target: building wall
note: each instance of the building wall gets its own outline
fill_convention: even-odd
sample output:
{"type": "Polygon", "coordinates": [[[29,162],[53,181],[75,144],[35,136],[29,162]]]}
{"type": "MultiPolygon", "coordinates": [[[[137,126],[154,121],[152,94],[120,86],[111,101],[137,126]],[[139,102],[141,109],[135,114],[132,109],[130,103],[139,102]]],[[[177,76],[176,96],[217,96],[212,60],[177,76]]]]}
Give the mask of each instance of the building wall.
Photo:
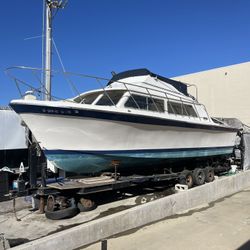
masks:
{"type": "MultiPolygon", "coordinates": [[[[198,87],[198,101],[205,105],[210,116],[218,117],[231,118],[237,118],[250,127],[250,62],[243,63],[214,69],[191,74],[184,75],[172,78],[185,83],[194,84],[198,87]]],[[[189,93],[195,96],[195,87],[189,87],[189,93]]]]}

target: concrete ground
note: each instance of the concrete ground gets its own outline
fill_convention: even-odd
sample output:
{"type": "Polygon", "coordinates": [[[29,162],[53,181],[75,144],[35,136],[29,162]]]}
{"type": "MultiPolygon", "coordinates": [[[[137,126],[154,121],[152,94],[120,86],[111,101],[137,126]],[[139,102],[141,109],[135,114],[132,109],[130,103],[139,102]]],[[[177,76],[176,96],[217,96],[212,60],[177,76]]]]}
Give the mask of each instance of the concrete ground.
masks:
{"type": "Polygon", "coordinates": [[[54,233],[60,231],[82,224],[95,219],[101,217],[124,210],[129,208],[147,202],[145,201],[154,200],[166,196],[174,192],[170,190],[159,191],[151,190],[142,190],[142,192],[138,195],[137,191],[128,193],[121,198],[120,196],[111,197],[108,195],[102,197],[102,203],[95,210],[84,213],[80,213],[76,216],[72,218],[63,220],[50,220],[46,219],[45,215],[41,214],[37,211],[33,212],[29,211],[31,204],[27,202],[27,198],[17,198],[16,203],[16,211],[17,219],[13,213],[13,201],[0,202],[0,232],[9,242],[11,246],[14,246],[28,242],[28,241],[37,239],[54,233]],[[150,193],[150,191],[154,191],[154,193],[150,193]],[[148,194],[141,194],[145,192],[148,194]]]}
{"type": "MultiPolygon", "coordinates": [[[[108,240],[108,250],[157,250],[176,250],[180,249],[191,250],[195,249],[204,250],[236,250],[234,249],[245,250],[250,249],[250,187],[243,191],[210,204],[205,204],[203,206],[177,216],[172,217],[136,230],[130,231],[112,238],[108,240]]],[[[101,250],[101,242],[81,248],[85,250],[101,250]]]]}

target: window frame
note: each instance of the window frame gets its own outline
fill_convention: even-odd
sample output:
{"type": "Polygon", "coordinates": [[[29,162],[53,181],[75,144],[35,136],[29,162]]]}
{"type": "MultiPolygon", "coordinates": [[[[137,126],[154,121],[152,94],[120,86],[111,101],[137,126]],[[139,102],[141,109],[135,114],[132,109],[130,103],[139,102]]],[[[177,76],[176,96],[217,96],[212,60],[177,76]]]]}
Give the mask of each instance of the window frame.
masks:
{"type": "Polygon", "coordinates": [[[176,101],[172,101],[168,100],[167,103],[167,110],[169,114],[171,114],[185,116],[196,118],[198,118],[198,115],[196,111],[195,110],[194,106],[192,104],[188,104],[181,102],[176,101]],[[174,105],[179,105],[181,109],[181,112],[178,112],[178,111],[174,105]],[[186,108],[189,107],[189,109],[186,108]],[[192,110],[191,112],[189,111],[192,110]]]}
{"type": "Polygon", "coordinates": [[[101,95],[95,103],[95,105],[100,106],[117,106],[123,97],[124,95],[127,91],[126,90],[116,89],[118,90],[112,89],[114,90],[108,90],[108,91],[106,90],[101,93],[101,95]],[[121,94],[117,101],[112,99],[112,96],[111,95],[115,93],[113,92],[121,92],[121,94]],[[108,104],[102,104],[98,103],[101,102],[103,97],[107,98],[106,101],[109,100],[110,103],[108,104]]]}
{"type": "Polygon", "coordinates": [[[99,96],[102,95],[102,92],[93,92],[95,93],[90,93],[83,98],[82,98],[81,102],[78,103],[82,104],[93,105],[98,98],[99,100],[99,96]],[[83,102],[85,98],[91,95],[95,95],[96,93],[96,96],[94,100],[90,103],[85,103],[83,102]]]}
{"type": "Polygon", "coordinates": [[[130,94],[124,104],[124,107],[127,108],[131,108],[137,110],[141,110],[148,111],[152,112],[165,113],[165,101],[164,99],[156,98],[144,95],[142,95],[135,93],[130,93],[130,94]],[[139,104],[142,102],[139,102],[135,99],[139,97],[140,98],[145,98],[145,104],[141,105],[139,104]],[[128,102],[134,103],[133,104],[133,106],[127,106],[128,102]],[[155,108],[150,108],[150,107],[154,107],[155,108]],[[161,103],[161,104],[158,103],[162,102],[161,103]],[[150,99],[150,103],[149,101],[150,99]],[[158,104],[160,105],[157,105],[158,104]]]}

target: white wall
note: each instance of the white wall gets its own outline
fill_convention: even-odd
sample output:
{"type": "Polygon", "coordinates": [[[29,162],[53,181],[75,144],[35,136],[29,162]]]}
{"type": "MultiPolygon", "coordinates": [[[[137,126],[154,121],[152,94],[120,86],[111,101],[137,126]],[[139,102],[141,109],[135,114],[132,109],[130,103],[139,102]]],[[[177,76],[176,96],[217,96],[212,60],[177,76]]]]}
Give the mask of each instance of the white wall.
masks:
{"type": "Polygon", "coordinates": [[[25,132],[25,128],[21,125],[21,121],[19,117],[14,111],[10,110],[4,110],[0,109],[0,150],[17,149],[22,149],[27,148],[26,141],[25,132]]]}
{"type": "MultiPolygon", "coordinates": [[[[191,74],[176,77],[172,78],[185,83],[196,84],[198,88],[198,100],[206,106],[208,113],[212,116],[218,117],[233,118],[238,118],[244,123],[250,126],[250,62],[243,63],[214,69],[191,74]]],[[[193,87],[189,88],[189,93],[195,96],[195,92],[193,87]]]]}

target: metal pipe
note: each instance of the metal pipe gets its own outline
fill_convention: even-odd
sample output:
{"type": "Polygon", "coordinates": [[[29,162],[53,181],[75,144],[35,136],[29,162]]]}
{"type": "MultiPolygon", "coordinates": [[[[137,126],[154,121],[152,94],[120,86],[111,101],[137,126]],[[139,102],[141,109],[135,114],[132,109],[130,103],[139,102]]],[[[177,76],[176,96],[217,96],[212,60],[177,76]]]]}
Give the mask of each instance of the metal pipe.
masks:
{"type": "Polygon", "coordinates": [[[51,3],[50,1],[46,1],[46,51],[45,70],[45,87],[46,91],[45,92],[44,99],[50,101],[51,99],[51,61],[52,61],[51,57],[51,53],[52,39],[51,40],[52,32],[52,17],[51,13],[52,13],[51,7],[51,3]]]}
{"type": "Polygon", "coordinates": [[[107,250],[107,240],[105,239],[101,241],[101,250],[107,250]]]}

